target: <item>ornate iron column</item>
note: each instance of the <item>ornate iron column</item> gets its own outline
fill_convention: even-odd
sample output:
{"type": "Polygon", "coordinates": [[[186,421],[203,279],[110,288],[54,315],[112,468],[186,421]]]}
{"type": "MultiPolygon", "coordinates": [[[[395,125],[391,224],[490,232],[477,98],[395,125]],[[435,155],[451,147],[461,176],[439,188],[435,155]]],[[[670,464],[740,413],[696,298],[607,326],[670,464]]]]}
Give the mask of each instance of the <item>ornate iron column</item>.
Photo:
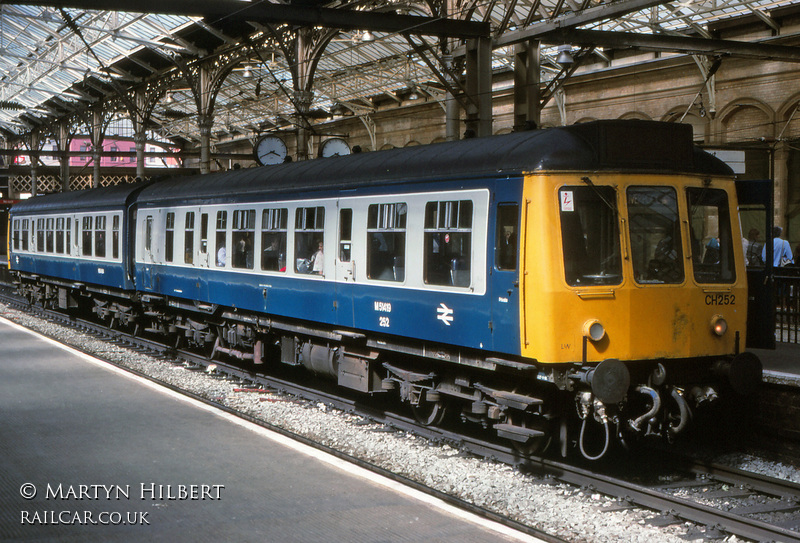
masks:
{"type": "Polygon", "coordinates": [[[453,141],[460,139],[460,120],[461,110],[460,105],[452,90],[456,88],[457,82],[453,75],[455,68],[454,60],[452,55],[448,54],[442,57],[445,78],[447,83],[446,88],[447,90],[445,100],[446,123],[445,127],[446,133],[446,140],[453,141]]]}
{"type": "Polygon", "coordinates": [[[70,132],[70,125],[65,121],[58,122],[58,147],[62,154],[60,156],[60,166],[61,188],[62,192],[70,191],[70,146],[73,136],[70,132]]]}
{"type": "Polygon", "coordinates": [[[31,152],[30,155],[31,187],[31,195],[36,196],[38,189],[38,177],[39,151],[41,144],[41,140],[40,133],[38,129],[31,130],[29,143],[31,152]]]}
{"type": "Polygon", "coordinates": [[[98,188],[101,184],[101,170],[102,148],[105,135],[103,117],[100,111],[95,110],[93,113],[93,118],[91,134],[92,145],[93,171],[92,188],[98,188]]]}
{"type": "Polygon", "coordinates": [[[297,160],[307,160],[309,157],[309,142],[311,134],[311,126],[308,120],[308,115],[314,94],[313,91],[305,90],[295,90],[293,94],[296,109],[297,143],[297,160]]]}

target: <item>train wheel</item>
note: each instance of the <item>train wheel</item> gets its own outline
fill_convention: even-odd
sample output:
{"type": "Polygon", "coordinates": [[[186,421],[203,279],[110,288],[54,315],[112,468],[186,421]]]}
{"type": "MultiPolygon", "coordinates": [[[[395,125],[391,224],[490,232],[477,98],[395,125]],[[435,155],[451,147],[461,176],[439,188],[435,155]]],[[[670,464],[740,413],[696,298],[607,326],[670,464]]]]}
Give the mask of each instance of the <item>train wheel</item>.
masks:
{"type": "Polygon", "coordinates": [[[412,404],[411,408],[415,418],[420,423],[426,426],[439,425],[447,414],[447,409],[438,392],[425,390],[420,396],[417,406],[412,404]]]}
{"type": "Polygon", "coordinates": [[[526,441],[522,442],[511,440],[512,447],[521,455],[526,457],[540,455],[546,451],[552,442],[553,436],[553,428],[548,419],[544,416],[527,413],[515,412],[511,412],[508,417],[509,423],[514,425],[541,431],[544,435],[530,438],[526,441]]]}

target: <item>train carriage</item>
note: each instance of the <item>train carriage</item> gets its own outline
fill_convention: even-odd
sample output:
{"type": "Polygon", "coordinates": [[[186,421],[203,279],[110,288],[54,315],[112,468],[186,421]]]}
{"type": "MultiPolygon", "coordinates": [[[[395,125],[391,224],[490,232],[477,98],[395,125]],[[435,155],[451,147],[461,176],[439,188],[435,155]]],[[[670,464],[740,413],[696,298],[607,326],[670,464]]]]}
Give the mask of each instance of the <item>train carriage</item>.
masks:
{"type": "MultiPolygon", "coordinates": [[[[639,121],[602,121],[581,125],[163,181],[136,188],[115,204],[131,239],[118,266],[130,274],[114,286],[56,264],[56,254],[37,255],[54,263],[37,262],[13,250],[12,266],[25,284],[87,280],[114,288],[95,302],[97,314],[175,337],[181,342],[260,363],[280,362],[308,368],[364,393],[398,392],[424,423],[438,423],[448,410],[493,429],[529,453],[560,435],[563,449],[574,440],[585,457],[605,455],[613,435],[625,442],[634,436],[659,435],[670,439],[687,427],[692,409],[725,393],[748,393],[760,380],[760,361],[744,351],[747,305],[746,278],[732,173],[726,165],[693,145],[690,126],[639,121]],[[599,443],[587,443],[589,435],[600,435],[599,443]]],[[[47,200],[12,211],[22,221],[47,200]]],[[[81,254],[82,266],[98,266],[95,254],[81,254]]]]}
{"type": "Polygon", "coordinates": [[[24,200],[13,206],[10,215],[10,266],[20,278],[19,289],[28,299],[54,307],[68,308],[77,304],[76,294],[90,299],[96,294],[98,302],[105,303],[102,297],[110,292],[134,292],[128,249],[128,210],[131,200],[144,184],[140,183],[56,194],[24,200]]]}

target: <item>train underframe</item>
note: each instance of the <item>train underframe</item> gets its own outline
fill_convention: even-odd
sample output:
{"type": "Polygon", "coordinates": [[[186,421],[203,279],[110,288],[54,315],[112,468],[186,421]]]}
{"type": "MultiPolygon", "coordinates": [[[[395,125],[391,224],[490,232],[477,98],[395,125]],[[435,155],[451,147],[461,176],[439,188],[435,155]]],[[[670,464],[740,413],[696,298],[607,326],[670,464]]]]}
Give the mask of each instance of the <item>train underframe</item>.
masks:
{"type": "Polygon", "coordinates": [[[161,336],[174,347],[198,350],[213,357],[230,357],[257,365],[281,364],[300,367],[336,381],[338,385],[367,394],[394,393],[410,407],[416,419],[424,425],[439,425],[448,417],[474,424],[509,441],[521,456],[541,455],[553,443],[564,457],[574,450],[589,460],[598,460],[618,446],[627,447],[648,437],[671,441],[688,428],[695,411],[727,394],[749,395],[761,381],[761,364],[757,357],[747,352],[728,357],[622,362],[611,358],[598,364],[541,364],[459,351],[455,348],[390,338],[373,338],[359,332],[318,326],[311,323],[272,318],[225,307],[151,295],[100,289],[27,275],[18,278],[18,291],[32,303],[48,308],[88,312],[110,327],[161,336]]]}

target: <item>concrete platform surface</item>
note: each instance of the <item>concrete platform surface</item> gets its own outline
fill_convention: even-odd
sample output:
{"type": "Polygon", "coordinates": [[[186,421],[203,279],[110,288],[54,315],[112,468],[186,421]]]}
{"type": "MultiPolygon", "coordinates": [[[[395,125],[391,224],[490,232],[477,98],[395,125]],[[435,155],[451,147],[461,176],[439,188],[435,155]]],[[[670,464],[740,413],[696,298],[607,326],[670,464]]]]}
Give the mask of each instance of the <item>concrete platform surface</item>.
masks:
{"type": "Polygon", "coordinates": [[[790,386],[800,386],[800,345],[796,344],[782,343],[778,343],[776,349],[772,350],[764,349],[751,349],[751,351],[761,359],[764,371],[764,381],[776,384],[782,384],[790,386]]]}
{"type": "Polygon", "coordinates": [[[336,460],[201,403],[190,400],[0,320],[0,541],[49,542],[209,541],[220,542],[452,542],[539,541],[527,536],[518,537],[493,524],[483,525],[441,503],[336,460]]]}

